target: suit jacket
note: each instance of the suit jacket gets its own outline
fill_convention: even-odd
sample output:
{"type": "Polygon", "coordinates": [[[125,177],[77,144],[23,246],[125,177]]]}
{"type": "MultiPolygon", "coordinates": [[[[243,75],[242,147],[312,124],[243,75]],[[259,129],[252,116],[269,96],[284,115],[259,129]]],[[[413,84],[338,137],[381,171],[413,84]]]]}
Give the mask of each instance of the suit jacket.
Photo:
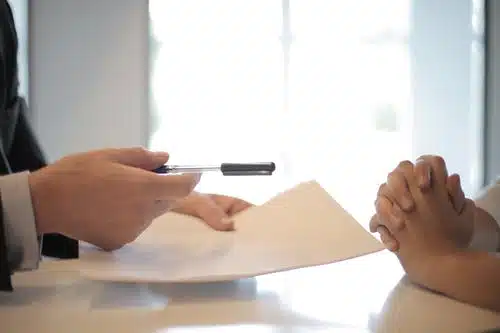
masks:
{"type": "MultiPolygon", "coordinates": [[[[10,6],[6,0],[0,0],[0,138],[0,175],[28,170],[35,171],[45,166],[46,162],[38,141],[31,128],[27,116],[27,106],[23,98],[18,96],[18,78],[17,55],[18,41],[12,13],[10,6]]],[[[51,234],[43,236],[42,255],[63,258],[78,258],[78,242],[61,235],[51,234]]],[[[12,291],[12,286],[10,277],[13,271],[8,262],[1,199],[0,201],[0,291],[12,291]]]]}

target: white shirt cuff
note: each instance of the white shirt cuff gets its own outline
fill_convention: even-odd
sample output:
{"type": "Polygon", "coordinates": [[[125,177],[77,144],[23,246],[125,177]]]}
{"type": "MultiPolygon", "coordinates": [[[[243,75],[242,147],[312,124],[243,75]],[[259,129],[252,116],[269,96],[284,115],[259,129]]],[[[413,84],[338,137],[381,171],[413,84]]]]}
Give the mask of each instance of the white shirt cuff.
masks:
{"type": "Polygon", "coordinates": [[[30,172],[21,172],[0,177],[0,192],[2,203],[8,256],[9,262],[14,270],[30,270],[37,269],[40,259],[40,245],[38,241],[34,214],[28,178],[30,172]]]}

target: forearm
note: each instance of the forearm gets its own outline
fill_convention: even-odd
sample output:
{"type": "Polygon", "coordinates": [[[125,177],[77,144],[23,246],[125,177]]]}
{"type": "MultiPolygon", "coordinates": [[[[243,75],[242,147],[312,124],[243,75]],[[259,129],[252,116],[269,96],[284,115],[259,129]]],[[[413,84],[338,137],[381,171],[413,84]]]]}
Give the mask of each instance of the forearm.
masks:
{"type": "Polygon", "coordinates": [[[424,286],[460,301],[491,310],[500,312],[500,258],[493,254],[485,252],[477,252],[470,251],[460,253],[454,256],[449,256],[440,261],[432,267],[432,271],[429,271],[428,278],[424,278],[421,282],[424,286]]]}

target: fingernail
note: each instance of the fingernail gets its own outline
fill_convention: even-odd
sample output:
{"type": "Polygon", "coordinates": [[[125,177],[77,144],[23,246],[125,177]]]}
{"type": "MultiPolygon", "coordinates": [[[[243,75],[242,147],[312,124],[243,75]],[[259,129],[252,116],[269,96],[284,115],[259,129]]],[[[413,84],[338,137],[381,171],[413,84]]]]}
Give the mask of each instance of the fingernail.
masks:
{"type": "Polygon", "coordinates": [[[232,219],[225,217],[221,219],[221,223],[225,226],[227,227],[226,231],[233,231],[235,229],[234,226],[234,221],[232,219]]]}
{"type": "Polygon", "coordinates": [[[385,245],[387,249],[388,250],[392,252],[393,252],[397,251],[397,247],[395,242],[391,241],[388,241],[385,245]]]}
{"type": "Polygon", "coordinates": [[[221,223],[225,225],[229,225],[234,224],[234,222],[231,218],[225,217],[221,219],[221,223]]]}

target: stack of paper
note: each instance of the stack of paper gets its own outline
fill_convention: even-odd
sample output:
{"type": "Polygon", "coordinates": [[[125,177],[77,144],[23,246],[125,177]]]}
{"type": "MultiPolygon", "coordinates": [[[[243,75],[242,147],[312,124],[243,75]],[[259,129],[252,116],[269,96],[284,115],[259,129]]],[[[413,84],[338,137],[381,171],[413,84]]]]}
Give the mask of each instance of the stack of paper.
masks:
{"type": "Polygon", "coordinates": [[[326,264],[375,252],[383,249],[382,244],[371,235],[351,216],[316,182],[306,182],[275,197],[263,205],[251,208],[235,217],[236,232],[214,232],[198,219],[173,213],[169,213],[159,218],[133,243],[113,253],[107,253],[94,248],[88,248],[84,250],[77,266],[81,273],[92,279],[120,281],[165,282],[185,282],[230,280],[303,267],[326,264]]]}

